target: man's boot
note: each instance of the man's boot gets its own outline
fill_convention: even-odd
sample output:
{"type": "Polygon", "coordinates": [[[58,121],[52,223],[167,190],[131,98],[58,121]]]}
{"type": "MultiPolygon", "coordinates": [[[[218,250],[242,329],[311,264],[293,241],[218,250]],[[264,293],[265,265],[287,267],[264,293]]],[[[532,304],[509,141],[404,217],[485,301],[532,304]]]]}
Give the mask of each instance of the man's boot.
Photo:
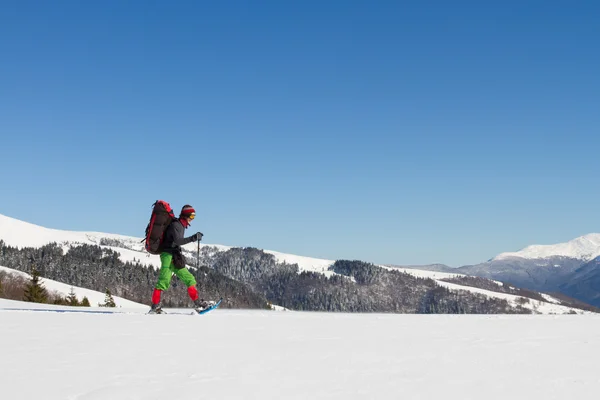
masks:
{"type": "Polygon", "coordinates": [[[203,299],[196,299],[194,302],[195,307],[193,308],[198,312],[205,310],[211,306],[215,302],[210,302],[206,301],[203,299]]]}
{"type": "Polygon", "coordinates": [[[162,308],[160,303],[153,303],[151,306],[151,310],[148,312],[151,314],[162,314],[163,312],[162,308]]]}

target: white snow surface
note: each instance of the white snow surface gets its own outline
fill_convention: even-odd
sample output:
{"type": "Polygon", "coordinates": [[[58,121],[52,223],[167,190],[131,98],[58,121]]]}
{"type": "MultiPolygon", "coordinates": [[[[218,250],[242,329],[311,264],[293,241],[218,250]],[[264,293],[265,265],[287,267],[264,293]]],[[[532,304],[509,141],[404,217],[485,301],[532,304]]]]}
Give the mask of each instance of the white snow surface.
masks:
{"type": "Polygon", "coordinates": [[[552,245],[532,245],[516,252],[506,252],[498,255],[492,260],[500,260],[515,257],[530,259],[542,259],[557,256],[567,257],[587,261],[592,260],[600,255],[600,234],[596,233],[592,233],[574,239],[565,243],[561,243],[552,245]]]}
{"type": "MultiPolygon", "coordinates": [[[[67,231],[45,228],[9,217],[0,214],[0,238],[9,245],[17,247],[38,247],[53,242],[61,243],[65,252],[71,246],[82,243],[99,245],[101,239],[109,239],[121,241],[120,247],[106,246],[100,246],[118,252],[122,261],[138,261],[154,267],[160,267],[160,260],[158,256],[147,253],[144,249],[140,238],[108,233],[67,231]]],[[[448,273],[377,265],[383,268],[400,271],[416,276],[433,279],[439,284],[453,290],[463,290],[483,294],[489,297],[500,298],[516,304],[518,297],[511,295],[443,282],[441,279],[462,275],[448,273]]],[[[333,260],[322,259],[288,254],[270,250],[264,250],[265,252],[273,255],[278,262],[285,262],[298,265],[300,271],[311,271],[321,273],[327,276],[335,274],[327,269],[334,264],[333,260]]],[[[541,302],[532,301],[522,306],[532,310],[537,313],[549,314],[575,312],[582,313],[582,311],[558,305],[541,302]]],[[[217,251],[226,251],[232,247],[215,244],[200,244],[213,248],[217,251]]],[[[196,243],[191,243],[183,247],[188,252],[193,254],[197,251],[196,243]]]]}
{"type": "Polygon", "coordinates": [[[560,304],[560,301],[557,299],[547,294],[543,293],[541,293],[541,295],[546,301],[551,303],[560,304]]]}
{"type": "Polygon", "coordinates": [[[422,278],[428,278],[436,280],[442,279],[446,279],[455,277],[460,276],[466,276],[463,274],[455,273],[457,274],[434,271],[413,269],[414,268],[391,267],[383,265],[379,265],[379,267],[394,271],[397,271],[410,274],[422,278]]]}
{"type": "Polygon", "coordinates": [[[272,254],[279,263],[285,262],[289,264],[298,264],[300,271],[310,271],[322,273],[327,276],[331,276],[335,273],[327,269],[334,264],[334,260],[321,259],[287,254],[269,250],[263,250],[265,253],[272,254]]]}
{"type": "MultiPolygon", "coordinates": [[[[549,316],[361,314],[219,310],[203,315],[145,315],[141,313],[103,314],[63,313],[0,310],[0,336],[2,343],[0,374],[2,398],[14,400],[154,400],[253,399],[276,400],[428,399],[473,400],[539,399],[550,400],[576,399],[596,400],[600,383],[596,367],[600,351],[600,315],[549,316]]],[[[0,308],[32,305],[0,299],[0,308]]]]}

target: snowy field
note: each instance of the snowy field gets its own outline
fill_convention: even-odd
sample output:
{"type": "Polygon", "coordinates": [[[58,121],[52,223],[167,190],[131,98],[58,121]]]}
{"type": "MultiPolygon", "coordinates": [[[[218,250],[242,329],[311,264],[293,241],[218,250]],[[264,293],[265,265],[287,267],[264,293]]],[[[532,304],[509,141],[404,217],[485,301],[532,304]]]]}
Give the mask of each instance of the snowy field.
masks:
{"type": "MultiPolygon", "coordinates": [[[[203,316],[169,315],[144,315],[140,309],[132,309],[128,314],[102,314],[0,311],[0,383],[2,399],[120,400],[249,399],[363,399],[597,399],[600,383],[597,365],[600,354],[600,315],[530,316],[475,316],[351,314],[226,310],[217,310],[203,316]]],[[[33,305],[0,300],[0,307],[33,305]]]]}

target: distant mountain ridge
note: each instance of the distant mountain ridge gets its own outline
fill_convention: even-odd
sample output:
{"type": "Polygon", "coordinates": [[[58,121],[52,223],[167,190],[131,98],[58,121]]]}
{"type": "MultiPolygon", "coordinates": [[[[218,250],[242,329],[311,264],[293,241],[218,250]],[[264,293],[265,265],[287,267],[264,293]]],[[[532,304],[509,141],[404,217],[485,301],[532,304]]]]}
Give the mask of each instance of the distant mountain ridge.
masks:
{"type": "Polygon", "coordinates": [[[515,252],[504,252],[485,262],[478,264],[453,268],[443,264],[419,265],[404,266],[390,265],[392,267],[465,274],[514,284],[519,287],[542,292],[559,293],[600,308],[600,233],[591,233],[576,238],[567,242],[550,245],[532,245],[515,252]]]}
{"type": "Polygon", "coordinates": [[[502,253],[488,261],[480,264],[457,268],[456,272],[512,283],[520,287],[538,291],[551,292],[558,292],[594,306],[600,306],[600,233],[590,233],[567,242],[550,245],[533,245],[516,252],[508,252],[502,253]]]}

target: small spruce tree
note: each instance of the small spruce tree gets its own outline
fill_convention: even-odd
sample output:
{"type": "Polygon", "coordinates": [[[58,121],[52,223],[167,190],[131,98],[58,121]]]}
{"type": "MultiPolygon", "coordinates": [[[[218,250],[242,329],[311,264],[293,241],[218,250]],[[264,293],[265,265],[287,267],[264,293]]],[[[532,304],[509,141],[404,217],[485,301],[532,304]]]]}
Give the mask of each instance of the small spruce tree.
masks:
{"type": "Polygon", "coordinates": [[[90,307],[90,303],[88,298],[85,296],[84,296],[80,304],[81,306],[86,307],[90,307]]]}
{"type": "Polygon", "coordinates": [[[106,291],[105,300],[104,304],[99,304],[99,306],[104,307],[116,307],[116,305],[112,296],[109,289],[107,287],[106,291]]]}
{"type": "Polygon", "coordinates": [[[66,301],[69,306],[79,306],[80,304],[74,291],[74,289],[72,286],[71,289],[68,296],[67,295],[66,301]]]}
{"type": "Polygon", "coordinates": [[[29,302],[46,303],[48,299],[48,294],[44,286],[40,281],[40,277],[39,273],[35,267],[32,267],[31,279],[25,289],[24,294],[23,300],[29,302]]]}

